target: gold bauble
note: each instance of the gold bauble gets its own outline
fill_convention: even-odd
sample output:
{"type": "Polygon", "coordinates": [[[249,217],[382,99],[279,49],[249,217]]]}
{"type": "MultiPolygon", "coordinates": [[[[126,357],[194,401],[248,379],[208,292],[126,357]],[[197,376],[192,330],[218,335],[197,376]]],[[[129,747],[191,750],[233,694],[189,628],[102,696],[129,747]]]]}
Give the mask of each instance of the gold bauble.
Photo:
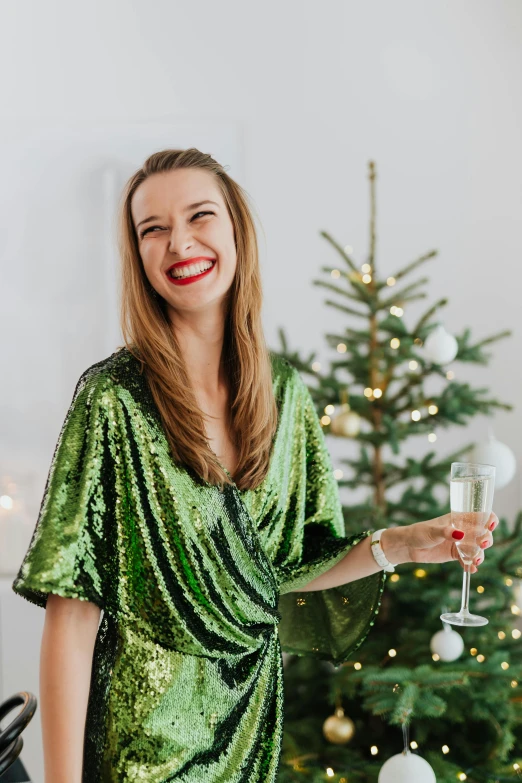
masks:
{"type": "Polygon", "coordinates": [[[361,418],[357,413],[351,410],[349,404],[347,403],[341,405],[341,411],[331,419],[330,431],[333,435],[355,438],[359,434],[361,425],[361,418]]]}
{"type": "Polygon", "coordinates": [[[340,707],[336,709],[335,714],[327,718],[323,725],[323,733],[325,737],[330,743],[337,744],[344,744],[350,741],[353,737],[355,731],[355,727],[353,721],[344,715],[344,709],[340,707]]]}

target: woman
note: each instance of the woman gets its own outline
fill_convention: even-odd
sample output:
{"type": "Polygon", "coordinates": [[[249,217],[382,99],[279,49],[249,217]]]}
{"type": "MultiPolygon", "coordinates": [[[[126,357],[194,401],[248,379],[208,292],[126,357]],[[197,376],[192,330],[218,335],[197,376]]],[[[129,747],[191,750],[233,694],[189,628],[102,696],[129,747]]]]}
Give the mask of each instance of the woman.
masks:
{"type": "MultiPolygon", "coordinates": [[[[157,152],[129,179],[121,206],[122,322],[125,346],[81,374],[54,453],[33,538],[12,589],[47,610],[41,649],[41,707],[46,783],[216,781],[272,783],[277,775],[283,719],[283,677],[281,649],[340,662],[347,660],[367,636],[379,607],[386,574],[370,549],[370,530],[346,538],[338,489],[324,437],[309,391],[293,366],[266,349],[261,322],[261,286],[255,228],[244,192],[209,155],[192,149],[157,152]]],[[[448,516],[381,532],[381,548],[390,563],[443,562],[458,558],[448,516]]],[[[485,546],[492,545],[491,532],[484,536],[485,546]]]]}

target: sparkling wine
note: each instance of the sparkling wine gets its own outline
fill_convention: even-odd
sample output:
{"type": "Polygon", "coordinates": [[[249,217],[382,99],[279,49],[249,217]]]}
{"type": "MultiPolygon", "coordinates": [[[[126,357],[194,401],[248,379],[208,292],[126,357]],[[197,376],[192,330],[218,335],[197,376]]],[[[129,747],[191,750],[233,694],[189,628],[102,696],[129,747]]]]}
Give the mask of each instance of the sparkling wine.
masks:
{"type": "Polygon", "coordinates": [[[480,544],[487,530],[487,523],[491,514],[494,486],[494,477],[488,476],[480,477],[463,477],[453,478],[450,483],[451,511],[451,519],[453,527],[464,532],[464,538],[456,543],[459,552],[464,563],[469,564],[478,557],[482,550],[480,544]]]}

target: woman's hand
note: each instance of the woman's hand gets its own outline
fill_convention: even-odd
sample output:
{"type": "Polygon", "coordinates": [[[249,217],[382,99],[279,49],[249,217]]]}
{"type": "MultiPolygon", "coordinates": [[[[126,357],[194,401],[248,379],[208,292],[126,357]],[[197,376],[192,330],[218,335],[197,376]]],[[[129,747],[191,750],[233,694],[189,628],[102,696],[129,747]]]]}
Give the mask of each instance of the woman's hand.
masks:
{"type": "MultiPolygon", "coordinates": [[[[458,532],[451,525],[451,514],[449,513],[440,517],[416,523],[400,528],[390,528],[382,534],[383,538],[382,543],[383,549],[390,562],[398,562],[393,560],[393,551],[388,557],[384,536],[389,532],[400,529],[401,533],[402,562],[429,563],[441,563],[453,560],[459,560],[464,569],[464,564],[461,559],[456,545],[457,537],[453,535],[458,532]]],[[[498,526],[499,520],[496,514],[492,512],[488,521],[485,532],[480,541],[483,550],[493,545],[492,531],[498,526]]],[[[484,551],[475,561],[470,570],[472,574],[478,570],[478,566],[484,559],[484,551]]]]}

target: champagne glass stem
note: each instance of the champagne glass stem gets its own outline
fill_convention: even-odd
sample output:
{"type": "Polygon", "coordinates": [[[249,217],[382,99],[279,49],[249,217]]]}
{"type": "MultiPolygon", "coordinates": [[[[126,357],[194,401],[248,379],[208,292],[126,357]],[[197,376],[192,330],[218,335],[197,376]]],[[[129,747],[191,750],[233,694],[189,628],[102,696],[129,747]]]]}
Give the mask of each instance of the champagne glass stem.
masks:
{"type": "Polygon", "coordinates": [[[471,564],[464,564],[463,584],[462,591],[462,599],[460,613],[465,615],[469,614],[469,601],[471,569],[471,564]]]}

